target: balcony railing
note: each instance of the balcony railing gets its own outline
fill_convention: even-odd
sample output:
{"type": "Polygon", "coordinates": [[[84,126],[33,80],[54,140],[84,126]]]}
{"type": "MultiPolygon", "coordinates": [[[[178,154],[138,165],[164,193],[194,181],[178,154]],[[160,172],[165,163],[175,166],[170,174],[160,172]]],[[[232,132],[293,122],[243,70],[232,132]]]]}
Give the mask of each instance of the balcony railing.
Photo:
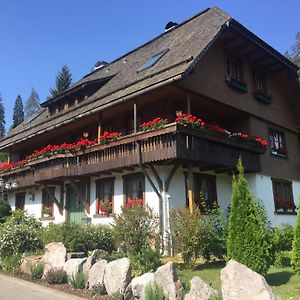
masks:
{"type": "Polygon", "coordinates": [[[74,153],[63,154],[59,154],[46,158],[40,158],[30,162],[25,167],[8,171],[1,172],[0,175],[8,180],[11,179],[16,179],[21,187],[33,185],[46,180],[60,179],[76,176],[89,176],[119,169],[137,166],[141,164],[148,164],[173,159],[179,161],[216,165],[226,168],[230,168],[234,167],[239,157],[243,159],[245,170],[255,172],[260,171],[260,165],[259,154],[266,152],[257,145],[245,142],[233,140],[219,133],[195,130],[175,123],[166,125],[164,128],[147,132],[141,132],[123,137],[106,145],[97,144],[90,147],[83,151],[78,151],[74,153]]]}

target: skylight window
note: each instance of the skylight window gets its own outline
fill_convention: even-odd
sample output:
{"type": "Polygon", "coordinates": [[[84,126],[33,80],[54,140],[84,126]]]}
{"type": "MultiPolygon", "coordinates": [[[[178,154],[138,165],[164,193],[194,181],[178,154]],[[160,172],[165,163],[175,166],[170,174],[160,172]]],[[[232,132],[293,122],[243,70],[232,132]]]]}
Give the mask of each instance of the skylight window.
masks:
{"type": "Polygon", "coordinates": [[[147,60],[141,67],[138,71],[139,71],[139,72],[152,67],[153,66],[170,50],[168,49],[165,50],[160,52],[154,55],[147,60]]]}

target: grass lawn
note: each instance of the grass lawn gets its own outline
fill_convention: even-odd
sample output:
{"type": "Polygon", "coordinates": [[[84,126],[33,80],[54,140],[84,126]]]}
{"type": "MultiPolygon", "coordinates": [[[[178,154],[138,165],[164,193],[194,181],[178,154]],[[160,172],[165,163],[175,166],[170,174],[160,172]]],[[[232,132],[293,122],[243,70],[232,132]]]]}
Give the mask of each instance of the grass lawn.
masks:
{"type": "MultiPolygon", "coordinates": [[[[267,281],[277,295],[281,297],[282,300],[300,300],[300,276],[295,275],[292,269],[288,267],[282,268],[271,267],[266,277],[267,281]]],[[[221,289],[220,277],[220,273],[221,269],[225,266],[225,262],[221,261],[217,261],[215,262],[199,263],[194,270],[187,269],[183,267],[183,264],[179,263],[177,265],[177,272],[180,279],[186,288],[189,284],[190,279],[194,276],[198,276],[204,280],[207,283],[212,285],[212,287],[220,291],[221,289]]]]}

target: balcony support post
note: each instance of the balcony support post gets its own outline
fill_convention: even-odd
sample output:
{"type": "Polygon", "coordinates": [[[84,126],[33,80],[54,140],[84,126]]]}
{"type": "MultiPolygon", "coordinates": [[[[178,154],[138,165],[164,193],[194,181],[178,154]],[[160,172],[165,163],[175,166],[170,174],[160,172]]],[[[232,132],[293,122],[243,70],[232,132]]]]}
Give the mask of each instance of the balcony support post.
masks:
{"type": "Polygon", "coordinates": [[[133,107],[134,119],[134,133],[137,133],[137,104],[135,100],[133,107]]]}
{"type": "Polygon", "coordinates": [[[187,93],[187,114],[191,114],[191,104],[190,93],[187,93]]]}
{"type": "Polygon", "coordinates": [[[189,164],[188,167],[187,188],[188,190],[188,199],[190,214],[194,213],[193,212],[194,199],[193,194],[193,169],[192,164],[189,164]]]}
{"type": "Polygon", "coordinates": [[[101,114],[99,114],[98,117],[98,125],[97,140],[99,144],[100,142],[100,140],[102,132],[102,125],[101,118],[101,114]]]}

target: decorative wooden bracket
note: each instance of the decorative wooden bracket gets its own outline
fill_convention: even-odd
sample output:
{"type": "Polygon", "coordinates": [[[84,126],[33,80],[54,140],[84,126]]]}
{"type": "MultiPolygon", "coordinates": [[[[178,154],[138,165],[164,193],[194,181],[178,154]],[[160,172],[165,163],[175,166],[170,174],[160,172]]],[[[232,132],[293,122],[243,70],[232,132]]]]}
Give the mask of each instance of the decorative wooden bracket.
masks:
{"type": "Polygon", "coordinates": [[[61,202],[59,202],[48,186],[49,185],[43,184],[42,183],[42,188],[44,189],[51,199],[57,206],[59,210],[59,212],[62,216],[63,214],[63,202],[62,200],[64,199],[60,198],[61,202]]]}
{"type": "Polygon", "coordinates": [[[77,183],[73,180],[69,180],[70,184],[77,196],[82,202],[87,213],[90,213],[90,205],[88,199],[89,198],[85,196],[87,195],[83,195],[79,188],[77,183]]]}

